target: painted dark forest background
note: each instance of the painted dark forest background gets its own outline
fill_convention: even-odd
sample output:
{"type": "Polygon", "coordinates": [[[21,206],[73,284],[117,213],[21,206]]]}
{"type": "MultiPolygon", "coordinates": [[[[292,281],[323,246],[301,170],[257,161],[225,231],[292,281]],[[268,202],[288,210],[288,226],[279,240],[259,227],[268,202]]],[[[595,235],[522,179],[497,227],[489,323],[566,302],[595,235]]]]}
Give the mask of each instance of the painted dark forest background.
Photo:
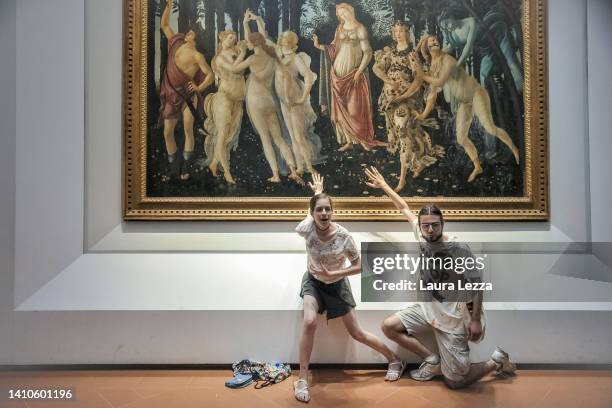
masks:
{"type": "MultiPolygon", "coordinates": [[[[444,34],[438,18],[443,14],[458,19],[472,17],[479,25],[479,37],[465,66],[467,71],[480,82],[481,61],[487,53],[493,59],[493,68],[483,83],[491,98],[493,116],[496,124],[506,130],[521,151],[521,166],[515,163],[509,150],[493,137],[488,136],[475,118],[469,135],[478,150],[484,173],[472,183],[465,182],[473,167],[465,152],[456,142],[453,116],[449,105],[440,92],[436,106],[439,129],[429,131],[434,143],[445,146],[446,155],[441,161],[425,169],[416,180],[408,176],[407,186],[399,193],[403,196],[497,197],[523,195],[524,113],[522,89],[516,86],[500,45],[500,32],[506,32],[518,56],[522,57],[521,0],[347,0],[355,8],[357,20],[369,29],[371,45],[374,51],[392,44],[390,30],[392,23],[399,20],[408,23],[413,40],[425,33],[434,34],[443,41],[444,34]]],[[[180,163],[168,164],[159,117],[159,73],[163,72],[167,58],[167,40],[161,32],[160,17],[167,0],[145,0],[148,4],[148,83],[147,194],[153,197],[293,197],[310,195],[309,187],[295,185],[285,179],[279,184],[269,183],[270,169],[264,157],[261,144],[245,112],[237,150],[231,153],[231,166],[237,185],[227,185],[221,176],[214,178],[206,168],[197,168],[188,181],[178,177],[180,163]]],[[[335,14],[335,0],[175,0],[173,15],[178,16],[178,32],[195,31],[198,50],[204,55],[209,64],[215,53],[218,32],[231,28],[243,39],[242,21],[245,10],[249,8],[264,18],[269,36],[275,41],[281,31],[292,30],[299,35],[298,51],[305,52],[312,58],[311,70],[319,74],[320,51],[314,48],[310,36],[317,34],[321,42],[327,44],[331,42],[338,23],[335,14]]],[[[323,152],[329,158],[315,168],[325,177],[327,191],[336,196],[361,197],[380,194],[366,186],[363,168],[367,165],[377,165],[392,186],[397,183],[395,178],[399,172],[399,156],[390,154],[383,148],[368,152],[357,146],[352,151],[337,153],[338,145],[328,116],[319,115],[315,128],[323,143],[323,152]]],[[[383,84],[371,71],[373,59],[369,68],[376,139],[387,141],[384,119],[377,111],[376,105],[383,84]]],[[[318,80],[313,87],[311,97],[313,107],[318,114],[318,80]]],[[[181,152],[184,136],[180,121],[174,133],[181,152]]],[[[196,133],[196,155],[203,155],[203,140],[196,133]]],[[[214,85],[205,90],[205,94],[217,91],[214,85]]]]}

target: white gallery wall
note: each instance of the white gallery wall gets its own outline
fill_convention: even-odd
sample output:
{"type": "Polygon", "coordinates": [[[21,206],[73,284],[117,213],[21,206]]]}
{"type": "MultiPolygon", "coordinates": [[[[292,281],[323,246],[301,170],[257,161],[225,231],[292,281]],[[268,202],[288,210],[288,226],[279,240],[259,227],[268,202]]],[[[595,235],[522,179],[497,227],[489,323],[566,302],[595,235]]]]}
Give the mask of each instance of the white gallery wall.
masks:
{"type": "MultiPolygon", "coordinates": [[[[297,361],[297,340],[300,324],[299,282],[306,261],[302,241],[291,231],[296,223],[248,222],[150,222],[124,223],[121,219],[121,140],[122,0],[0,0],[0,134],[0,364],[118,363],[227,363],[245,357],[297,361]]],[[[610,52],[612,7],[607,0],[549,0],[550,222],[456,223],[448,226],[469,241],[516,241],[525,242],[612,241],[612,218],[609,213],[612,196],[610,152],[612,147],[606,119],[611,108],[610,52]]],[[[510,350],[520,363],[612,363],[612,280],[602,268],[596,279],[582,279],[602,266],[591,256],[576,256],[574,277],[560,276],[554,269],[559,253],[520,258],[512,256],[491,267],[492,280],[503,283],[512,291],[528,280],[550,302],[489,304],[487,340],[474,347],[474,358],[484,358],[497,343],[510,350]],[[559,295],[569,300],[590,298],[591,302],[559,302],[559,295]]],[[[380,362],[380,357],[349,339],[336,320],[326,326],[322,319],[313,357],[313,362],[380,362]]],[[[346,223],[358,241],[411,240],[405,223],[346,223]]],[[[382,319],[402,304],[357,304],[362,325],[377,333],[382,319]]],[[[359,299],[359,277],[352,278],[355,297],[359,299]]]]}

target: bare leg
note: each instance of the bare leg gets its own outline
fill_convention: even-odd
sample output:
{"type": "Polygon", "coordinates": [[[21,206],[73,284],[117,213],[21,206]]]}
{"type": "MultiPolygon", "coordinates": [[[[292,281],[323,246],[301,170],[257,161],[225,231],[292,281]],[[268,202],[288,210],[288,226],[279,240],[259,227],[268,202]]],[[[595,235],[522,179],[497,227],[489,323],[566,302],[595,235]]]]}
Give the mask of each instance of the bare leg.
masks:
{"type": "Polygon", "coordinates": [[[170,156],[176,153],[177,149],[176,141],[175,139],[174,132],[177,121],[176,119],[164,119],[164,137],[166,146],[167,154],[170,156]]]}
{"type": "Polygon", "coordinates": [[[519,151],[506,131],[495,125],[492,116],[490,103],[490,99],[485,89],[481,88],[476,90],[473,101],[474,105],[474,112],[477,117],[487,132],[492,135],[498,138],[510,148],[515,158],[516,163],[519,164],[519,151]]]}
{"type": "Polygon", "coordinates": [[[295,169],[295,161],[288,144],[282,136],[279,123],[276,114],[267,116],[267,121],[269,128],[270,134],[275,145],[280,149],[282,157],[283,157],[289,166],[295,169]]]}
{"type": "Polygon", "coordinates": [[[397,360],[397,356],[376,336],[362,329],[356,317],[355,309],[354,309],[342,317],[342,320],[351,337],[357,341],[368,346],[384,355],[390,363],[397,360]]]}
{"type": "MultiPolygon", "coordinates": [[[[190,109],[187,106],[183,111],[183,121],[185,137],[184,151],[189,152],[193,152],[195,145],[193,127],[194,129],[194,117],[190,109]]],[[[192,99],[192,103],[197,107],[197,98],[195,95],[192,99]]]]}
{"type": "Polygon", "coordinates": [[[213,159],[209,165],[209,168],[213,176],[215,177],[219,174],[217,172],[218,166],[218,161],[215,159],[213,159]]]}
{"type": "MultiPolygon", "coordinates": [[[[208,166],[213,176],[216,177],[217,175],[218,159],[217,161],[218,149],[218,138],[214,140],[214,145],[212,148],[212,152],[209,152],[210,149],[208,149],[209,144],[213,145],[212,144],[213,135],[208,135],[206,136],[204,144],[208,150],[206,154],[210,156],[210,162],[208,166]]],[[[219,130],[217,125],[215,122],[215,131],[218,135],[219,130]]]]}
{"type": "MultiPolygon", "coordinates": [[[[218,118],[213,105],[211,109],[212,112],[207,112],[208,116],[212,115],[213,122],[215,127],[216,138],[214,140],[214,144],[212,153],[212,157],[208,166],[213,176],[217,177],[219,158],[222,153],[222,147],[220,146],[221,134],[224,127],[221,122],[224,122],[218,118]]],[[[208,146],[209,137],[210,138],[214,137],[211,135],[206,135],[205,146],[208,146]]]]}
{"type": "Polygon", "coordinates": [[[444,378],[444,381],[447,386],[452,389],[456,389],[463,388],[477,381],[486,375],[496,370],[498,366],[496,362],[491,359],[485,362],[471,364],[469,372],[463,380],[459,382],[454,381],[444,378]]]}
{"type": "Polygon", "coordinates": [[[343,145],[343,146],[338,149],[339,152],[343,152],[352,149],[353,146],[351,142],[347,142],[347,143],[343,145]]]}
{"type": "Polygon", "coordinates": [[[474,165],[474,169],[468,178],[468,182],[472,182],[482,171],[482,169],[478,157],[478,153],[473,143],[468,136],[473,118],[473,113],[471,104],[461,103],[457,111],[456,120],[456,125],[457,141],[465,150],[468,156],[474,165]]]}
{"type": "MultiPolygon", "coordinates": [[[[194,126],[194,117],[189,108],[185,108],[183,112],[183,121],[185,138],[185,142],[183,150],[184,154],[188,154],[193,153],[195,145],[193,128],[194,126]]],[[[188,169],[184,169],[180,177],[183,181],[189,179],[190,175],[186,170],[188,169]]]]}
{"type": "Polygon", "coordinates": [[[423,359],[428,357],[433,354],[430,350],[426,347],[415,337],[408,334],[404,326],[396,315],[391,315],[384,320],[381,328],[386,337],[395,342],[402,347],[405,348],[414,353],[423,359]]]}
{"type": "Polygon", "coordinates": [[[305,165],[305,161],[302,155],[302,153],[298,144],[296,140],[292,138],[292,149],[293,153],[296,163],[296,172],[298,176],[302,176],[304,172],[305,165]]]}
{"type": "Polygon", "coordinates": [[[215,159],[220,162],[224,173],[224,177],[227,182],[231,184],[235,184],[235,180],[233,178],[231,174],[230,165],[228,158],[228,144],[231,138],[231,128],[230,130],[231,123],[226,123],[223,128],[222,136],[217,141],[218,151],[219,153],[215,155],[215,159]]]}
{"type": "Polygon", "coordinates": [[[221,163],[221,167],[224,172],[224,175],[229,172],[229,165],[226,158],[227,156],[227,148],[226,141],[228,137],[229,129],[229,125],[226,120],[228,119],[223,115],[221,119],[217,125],[217,137],[215,145],[214,158],[209,167],[212,171],[214,165],[214,170],[213,174],[216,175],[217,165],[219,163],[221,163]]]}
{"type": "Polygon", "coordinates": [[[295,159],[296,167],[296,171],[297,175],[301,177],[304,173],[305,163],[304,157],[302,155],[301,147],[296,139],[292,133],[291,136],[291,146],[293,155],[295,159]]]}
{"type": "Polygon", "coordinates": [[[425,168],[424,161],[424,157],[427,151],[425,145],[424,136],[421,130],[417,130],[417,131],[414,137],[417,145],[417,151],[414,155],[414,161],[415,165],[413,169],[413,178],[417,178],[424,169],[425,168]]]}
{"type": "Polygon", "coordinates": [[[270,134],[274,143],[280,150],[282,156],[287,163],[290,168],[290,175],[287,177],[291,180],[299,184],[304,184],[304,182],[301,178],[296,172],[296,163],[290,148],[286,141],[282,138],[280,127],[276,114],[272,114],[267,117],[267,121],[270,130],[270,134]]]}
{"type": "Polygon", "coordinates": [[[305,295],[303,299],[304,314],[303,319],[303,324],[301,336],[299,342],[299,353],[300,367],[299,378],[307,381],[308,371],[310,359],[314,343],[314,336],[316,331],[318,304],[315,298],[309,295],[305,295]]]}
{"type": "Polygon", "coordinates": [[[265,119],[259,112],[258,114],[252,115],[251,120],[256,130],[260,137],[263,147],[264,154],[270,166],[273,176],[267,181],[278,183],[280,180],[278,165],[270,136],[269,129],[265,119]]]}
{"type": "Polygon", "coordinates": [[[401,166],[400,171],[399,182],[397,186],[394,190],[394,191],[399,192],[405,187],[406,177],[407,172],[408,168],[408,156],[407,158],[408,153],[403,150],[405,149],[401,149],[400,154],[400,160],[401,166]]]}
{"type": "Polygon", "coordinates": [[[299,109],[293,109],[291,113],[291,119],[293,127],[293,131],[295,136],[295,141],[297,144],[298,150],[306,168],[312,174],[316,173],[316,171],[313,167],[312,162],[312,146],[306,139],[305,134],[304,113],[304,109],[303,107],[299,109]]]}
{"type": "Polygon", "coordinates": [[[292,120],[293,114],[292,112],[296,111],[300,108],[296,107],[290,108],[285,104],[281,102],[281,109],[283,114],[283,118],[291,139],[291,147],[293,155],[295,159],[296,165],[296,170],[297,174],[301,177],[304,172],[304,166],[305,162],[301,152],[299,144],[296,138],[296,129],[295,125],[292,120]]]}
{"type": "Polygon", "coordinates": [[[216,137],[213,158],[209,164],[209,168],[213,176],[217,176],[217,170],[219,162],[223,171],[225,180],[231,184],[235,184],[235,180],[232,178],[228,156],[228,145],[233,134],[233,123],[236,108],[241,111],[240,107],[228,101],[224,94],[218,92],[217,97],[218,101],[213,108],[213,113],[215,121],[216,137]]]}

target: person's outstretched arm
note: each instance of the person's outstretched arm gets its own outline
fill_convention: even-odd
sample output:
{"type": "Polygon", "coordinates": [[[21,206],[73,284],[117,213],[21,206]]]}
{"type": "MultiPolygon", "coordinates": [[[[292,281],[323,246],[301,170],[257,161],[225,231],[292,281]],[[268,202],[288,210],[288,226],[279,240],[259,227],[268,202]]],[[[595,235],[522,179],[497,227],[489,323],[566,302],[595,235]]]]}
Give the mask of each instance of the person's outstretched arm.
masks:
{"type": "Polygon", "coordinates": [[[161,27],[164,34],[169,41],[173,37],[175,33],[173,31],[170,27],[170,17],[172,10],[173,4],[173,0],[167,0],[166,6],[162,14],[161,21],[161,27]]]}
{"type": "Polygon", "coordinates": [[[314,34],[312,35],[312,39],[314,47],[322,51],[325,51],[325,45],[319,43],[318,35],[314,34]]]}
{"type": "Polygon", "coordinates": [[[247,9],[244,16],[243,20],[243,24],[244,36],[246,40],[248,40],[251,33],[251,30],[249,24],[250,18],[251,20],[252,13],[250,9],[247,9]]]}
{"type": "Polygon", "coordinates": [[[412,223],[418,220],[418,217],[413,214],[405,200],[402,199],[388,184],[380,172],[372,165],[370,169],[366,168],[365,173],[369,180],[366,184],[371,187],[374,188],[382,189],[384,193],[388,196],[399,211],[406,216],[408,220],[412,223]]]}
{"type": "MultiPolygon", "coordinates": [[[[300,236],[306,237],[314,227],[314,220],[312,216],[308,210],[306,218],[299,223],[295,230],[300,236]]],[[[312,175],[312,182],[307,183],[312,190],[314,195],[322,193],[324,189],[323,177],[316,173],[312,175]]]]}

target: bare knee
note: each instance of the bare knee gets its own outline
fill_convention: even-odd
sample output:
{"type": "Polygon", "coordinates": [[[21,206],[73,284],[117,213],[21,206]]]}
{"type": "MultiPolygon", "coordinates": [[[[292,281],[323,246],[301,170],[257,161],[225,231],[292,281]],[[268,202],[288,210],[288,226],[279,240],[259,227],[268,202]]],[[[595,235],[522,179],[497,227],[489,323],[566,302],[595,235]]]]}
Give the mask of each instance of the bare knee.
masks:
{"type": "Polygon", "coordinates": [[[367,336],[365,332],[361,329],[355,329],[350,331],[349,332],[349,333],[353,339],[357,341],[357,342],[364,343],[366,340],[367,336]]]}
{"type": "Polygon", "coordinates": [[[397,331],[393,320],[390,316],[383,321],[383,322],[381,326],[381,329],[384,334],[389,338],[390,338],[394,337],[397,333],[397,331]]]}
{"type": "Polygon", "coordinates": [[[164,124],[164,136],[166,137],[170,137],[174,135],[175,125],[176,127],[176,121],[174,121],[166,120],[164,124]]]}
{"type": "Polygon", "coordinates": [[[501,130],[497,127],[491,122],[485,121],[481,121],[486,132],[494,136],[501,136],[501,132],[498,131],[501,130]]]}
{"type": "Polygon", "coordinates": [[[317,326],[317,322],[316,315],[312,316],[304,317],[303,324],[303,331],[307,333],[314,333],[314,330],[315,332],[317,326]]]}
{"type": "Polygon", "coordinates": [[[468,140],[468,136],[458,132],[457,135],[457,143],[460,145],[465,147],[468,143],[469,139],[468,140]]]}

